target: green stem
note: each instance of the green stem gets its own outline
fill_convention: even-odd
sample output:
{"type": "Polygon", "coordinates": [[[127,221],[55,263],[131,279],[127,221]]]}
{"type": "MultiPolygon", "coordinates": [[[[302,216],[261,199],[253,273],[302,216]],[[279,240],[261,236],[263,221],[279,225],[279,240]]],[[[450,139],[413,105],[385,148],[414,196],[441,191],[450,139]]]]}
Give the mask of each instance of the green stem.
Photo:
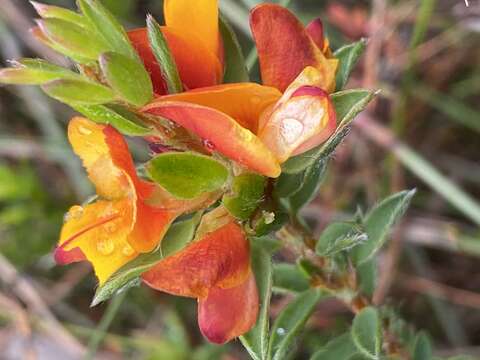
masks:
{"type": "Polygon", "coordinates": [[[121,305],[126,297],[127,291],[123,291],[115,297],[113,299],[109,304],[103,316],[94,332],[90,338],[88,344],[88,350],[84,360],[92,360],[94,359],[99,347],[103,341],[107,333],[107,331],[114,319],[119,310],[121,305]]]}

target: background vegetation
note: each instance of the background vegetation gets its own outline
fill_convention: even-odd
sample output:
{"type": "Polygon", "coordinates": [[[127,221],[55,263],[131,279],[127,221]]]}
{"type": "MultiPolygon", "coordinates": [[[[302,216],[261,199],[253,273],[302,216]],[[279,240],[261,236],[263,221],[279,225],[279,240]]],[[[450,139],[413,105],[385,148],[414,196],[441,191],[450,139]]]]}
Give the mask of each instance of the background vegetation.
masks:
{"type": "MultiPolygon", "coordinates": [[[[377,99],[355,122],[354,130],[338,151],[317,199],[303,211],[318,235],[331,220],[341,219],[356,212],[358,205],[369,209],[379,198],[406,188],[417,188],[417,194],[406,217],[379,258],[380,279],[375,296],[376,303],[389,304],[417,329],[424,329],[433,341],[438,355],[470,354],[474,358],[480,357],[480,167],[479,156],[480,110],[478,99],[480,88],[480,2],[471,0],[468,8],[463,0],[385,0],[357,1],[279,0],[306,22],[320,15],[325,20],[333,49],[362,37],[369,38],[368,48],[348,86],[382,89],[377,99]]],[[[63,268],[55,266],[51,256],[65,212],[71,204],[82,202],[93,190],[65,138],[65,126],[72,113],[32,87],[0,87],[0,337],[1,359],[66,359],[88,347],[92,357],[110,359],[243,359],[247,356],[237,341],[222,347],[206,344],[198,333],[194,300],[176,298],[142,287],[134,288],[109,304],[89,309],[95,282],[87,264],[79,264],[63,268]]],[[[35,14],[27,0],[2,0],[0,16],[0,55],[3,67],[10,58],[41,56],[61,64],[66,61],[35,42],[28,32],[35,14]]],[[[325,300],[317,307],[299,344],[295,359],[306,358],[336,334],[348,329],[352,315],[336,300],[325,300]]],[[[103,0],[131,28],[143,26],[147,11],[162,20],[162,2],[157,0],[103,0]]],[[[248,23],[248,7],[255,5],[256,0],[221,0],[221,8],[239,33],[246,55],[250,53],[252,43],[248,23]]],[[[273,317],[291,300],[290,295],[274,296],[272,310],[273,317]]],[[[139,159],[145,156],[145,146],[139,142],[130,144],[139,159]]],[[[47,3],[73,7],[73,0],[52,0],[47,3]]],[[[258,74],[254,56],[248,57],[253,72],[258,74]]],[[[287,248],[279,255],[284,261],[292,257],[287,248]]]]}

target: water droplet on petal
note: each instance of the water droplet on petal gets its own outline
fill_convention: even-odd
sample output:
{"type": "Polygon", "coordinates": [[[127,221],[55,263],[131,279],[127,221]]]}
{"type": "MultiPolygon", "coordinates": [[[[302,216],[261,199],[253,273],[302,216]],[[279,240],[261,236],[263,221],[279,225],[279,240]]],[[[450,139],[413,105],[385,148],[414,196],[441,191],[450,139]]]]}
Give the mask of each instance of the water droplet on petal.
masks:
{"type": "Polygon", "coordinates": [[[92,134],[92,130],[89,129],[83,126],[80,126],[79,125],[78,130],[81,135],[88,135],[92,134]]]}
{"type": "Polygon", "coordinates": [[[116,231],[117,229],[117,225],[113,222],[109,222],[104,225],[105,232],[112,233],[116,231]]]}
{"type": "Polygon", "coordinates": [[[112,254],[115,248],[115,245],[113,241],[109,239],[104,239],[97,242],[97,249],[101,254],[106,256],[112,254]]]}
{"type": "Polygon", "coordinates": [[[123,247],[122,251],[123,255],[128,256],[129,256],[133,255],[134,251],[134,249],[128,244],[127,244],[123,247]]]}
{"type": "Polygon", "coordinates": [[[207,139],[206,139],[204,140],[203,141],[203,146],[208,150],[212,152],[215,151],[216,147],[214,143],[207,139]]]}
{"type": "Polygon", "coordinates": [[[299,120],[292,118],[286,118],[282,120],[280,131],[282,136],[288,144],[291,144],[295,142],[301,135],[303,131],[303,125],[299,120]]]}
{"type": "Polygon", "coordinates": [[[64,215],[64,222],[67,222],[71,220],[77,220],[81,218],[83,214],[84,210],[82,206],[76,205],[72,207],[71,207],[69,211],[64,215]]]}

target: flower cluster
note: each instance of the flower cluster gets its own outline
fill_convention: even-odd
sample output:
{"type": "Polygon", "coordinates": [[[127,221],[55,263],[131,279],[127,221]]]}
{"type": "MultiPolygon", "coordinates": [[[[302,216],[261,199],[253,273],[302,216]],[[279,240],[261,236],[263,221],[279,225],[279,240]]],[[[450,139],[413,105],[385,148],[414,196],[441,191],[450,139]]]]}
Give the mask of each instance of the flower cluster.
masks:
{"type": "Polygon", "coordinates": [[[198,299],[198,320],[201,331],[211,342],[222,343],[246,333],[256,323],[259,302],[255,278],[250,265],[250,244],[248,238],[270,180],[280,175],[282,163],[325,142],[337,130],[336,116],[330,96],[334,89],[338,60],[333,57],[319,19],[305,27],[288,9],[272,4],[260,4],[251,11],[250,24],[258,53],[262,84],[248,82],[242,69],[232,76],[231,70],[237,60],[227,49],[234,41],[226,36],[230,30],[219,16],[217,0],[164,0],[165,26],[160,26],[149,16],[148,27],[126,32],[97,0],[79,0],[80,13],[44,4],[34,4],[41,18],[31,33],[40,41],[70,58],[76,63],[78,72],[67,70],[38,59],[23,59],[0,72],[0,81],[5,83],[38,84],[49,95],[71,106],[86,117],[74,117],[68,125],[68,137],[74,151],[82,160],[98,196],[93,202],[72,207],[66,216],[54,257],[60,265],[85,260],[91,262],[101,287],[123,268],[142,256],[161,252],[161,256],[139,275],[145,284],[160,291],[198,299]],[[139,176],[123,134],[142,137],[151,145],[153,159],[145,166],[146,174],[139,176]],[[201,218],[195,226],[193,234],[170,252],[164,251],[162,241],[172,225],[190,220],[197,215],[201,218]]]}

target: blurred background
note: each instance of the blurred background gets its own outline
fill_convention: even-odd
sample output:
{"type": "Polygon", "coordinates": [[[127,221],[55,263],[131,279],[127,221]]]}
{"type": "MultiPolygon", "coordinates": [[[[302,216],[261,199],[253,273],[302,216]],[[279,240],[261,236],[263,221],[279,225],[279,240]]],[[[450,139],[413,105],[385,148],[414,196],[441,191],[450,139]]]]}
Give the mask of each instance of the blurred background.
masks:
{"type": "MultiPolygon", "coordinates": [[[[317,234],[331,221],[353,214],[357,209],[370,207],[381,197],[406,188],[419,189],[410,209],[379,258],[380,276],[374,302],[389,305],[416,329],[426,330],[435,344],[435,354],[442,357],[465,353],[480,360],[480,2],[476,0],[356,0],[281,0],[306,23],[319,15],[324,20],[333,49],[363,37],[369,38],[368,46],[347,87],[363,87],[381,90],[376,101],[358,118],[351,134],[337,152],[319,196],[304,212],[311,221],[317,234]]],[[[74,157],[66,140],[65,126],[73,113],[66,107],[49,99],[38,88],[2,86],[0,93],[0,359],[76,359],[87,353],[93,359],[248,359],[238,341],[225,346],[208,345],[203,341],[196,324],[195,300],[176,298],[141,287],[123,293],[110,304],[89,308],[96,282],[87,264],[56,267],[50,254],[57,240],[63,216],[70,205],[84,201],[93,191],[78,160],[74,157]]],[[[8,60],[25,56],[45,58],[66,65],[66,60],[35,42],[28,32],[36,15],[27,0],[0,0],[0,55],[2,66],[8,66],[8,60]]],[[[305,359],[332,337],[348,328],[352,314],[337,301],[328,299],[319,305],[300,342],[294,359],[305,359]]],[[[256,0],[220,0],[222,10],[236,29],[253,74],[252,78],[258,80],[258,71],[248,24],[248,9],[256,4],[256,0]]],[[[142,27],[147,12],[162,20],[162,0],[103,0],[128,28],[142,27]]],[[[274,296],[272,310],[273,317],[292,297],[283,294],[274,296]]],[[[130,143],[138,159],[146,155],[142,143],[130,143]]],[[[52,0],[43,2],[73,8],[74,0],[52,0]]]]}

